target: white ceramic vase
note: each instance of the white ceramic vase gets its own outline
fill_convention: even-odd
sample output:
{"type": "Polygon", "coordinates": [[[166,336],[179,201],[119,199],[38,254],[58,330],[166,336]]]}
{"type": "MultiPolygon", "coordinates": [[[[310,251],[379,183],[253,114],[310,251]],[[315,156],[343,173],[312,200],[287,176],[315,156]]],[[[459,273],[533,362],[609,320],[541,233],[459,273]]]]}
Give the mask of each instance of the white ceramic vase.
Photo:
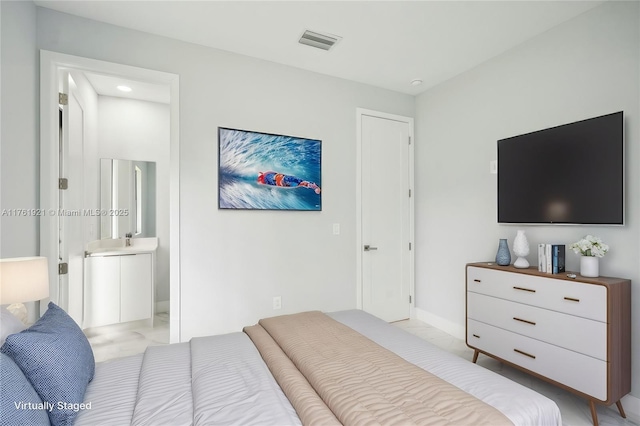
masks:
{"type": "Polygon", "coordinates": [[[599,277],[599,258],[594,256],[581,256],[580,261],[580,275],[587,277],[599,277]]]}
{"type": "Polygon", "coordinates": [[[525,230],[518,230],[513,244],[513,251],[517,258],[514,263],[514,267],[519,268],[528,268],[530,265],[526,258],[526,256],[530,253],[530,249],[528,241],[525,234],[525,230]]]}

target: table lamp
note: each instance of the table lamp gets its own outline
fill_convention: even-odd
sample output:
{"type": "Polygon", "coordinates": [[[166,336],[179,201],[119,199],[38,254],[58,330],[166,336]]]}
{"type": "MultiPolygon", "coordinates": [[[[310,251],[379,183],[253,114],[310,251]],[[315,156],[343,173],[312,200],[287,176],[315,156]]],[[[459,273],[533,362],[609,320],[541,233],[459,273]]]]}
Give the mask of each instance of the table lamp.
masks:
{"type": "Polygon", "coordinates": [[[26,309],[22,302],[38,301],[49,296],[48,262],[46,257],[21,257],[17,258],[0,259],[0,305],[11,304],[7,309],[26,323],[26,309]]]}

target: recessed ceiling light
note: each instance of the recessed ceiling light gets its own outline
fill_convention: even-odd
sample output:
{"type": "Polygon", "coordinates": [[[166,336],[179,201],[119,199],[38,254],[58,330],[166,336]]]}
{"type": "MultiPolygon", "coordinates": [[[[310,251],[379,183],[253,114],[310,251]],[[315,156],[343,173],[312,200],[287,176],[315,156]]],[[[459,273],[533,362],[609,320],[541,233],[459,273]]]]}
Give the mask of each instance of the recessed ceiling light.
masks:
{"type": "Polygon", "coordinates": [[[411,81],[411,85],[414,86],[418,86],[422,84],[423,82],[423,80],[419,79],[415,79],[411,81]]]}
{"type": "Polygon", "coordinates": [[[116,87],[121,91],[126,92],[130,92],[133,90],[129,87],[124,85],[120,85],[116,87]]]}

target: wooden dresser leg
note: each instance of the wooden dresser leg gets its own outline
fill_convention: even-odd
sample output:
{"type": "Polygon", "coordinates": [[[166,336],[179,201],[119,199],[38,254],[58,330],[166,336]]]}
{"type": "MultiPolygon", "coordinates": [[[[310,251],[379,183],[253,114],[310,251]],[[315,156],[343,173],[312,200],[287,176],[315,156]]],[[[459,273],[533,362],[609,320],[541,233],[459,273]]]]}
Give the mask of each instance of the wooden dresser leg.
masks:
{"type": "Polygon", "coordinates": [[[476,363],[478,358],[479,352],[478,350],[474,350],[474,354],[472,362],[475,363],[476,363]]]}
{"type": "Polygon", "coordinates": [[[626,414],[625,413],[622,405],[621,400],[620,400],[616,402],[616,404],[618,408],[620,414],[622,418],[626,418],[626,414]]]}
{"type": "Polygon", "coordinates": [[[595,403],[593,400],[589,400],[589,404],[592,417],[593,423],[594,426],[598,426],[598,420],[596,408],[595,403]]]}

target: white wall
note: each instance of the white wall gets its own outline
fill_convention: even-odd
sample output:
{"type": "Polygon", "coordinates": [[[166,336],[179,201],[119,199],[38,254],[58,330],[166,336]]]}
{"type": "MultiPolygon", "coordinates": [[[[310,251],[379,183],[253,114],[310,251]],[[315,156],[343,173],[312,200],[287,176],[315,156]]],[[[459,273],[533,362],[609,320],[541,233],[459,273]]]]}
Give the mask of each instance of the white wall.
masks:
{"type": "MultiPolygon", "coordinates": [[[[0,2],[1,53],[0,60],[2,64],[0,87],[1,94],[0,139],[0,210],[23,209],[35,209],[39,207],[39,91],[38,54],[36,46],[36,8],[32,2],[7,2],[0,2]]],[[[6,212],[0,216],[0,257],[5,258],[37,255],[39,251],[38,216],[11,216],[6,212]]]]}
{"type": "Polygon", "coordinates": [[[169,160],[170,116],[169,105],[159,103],[106,96],[98,96],[98,150],[95,165],[99,171],[101,158],[105,158],[155,162],[157,189],[156,200],[156,236],[159,243],[156,255],[156,301],[169,301],[169,160]]]}
{"type": "MultiPolygon", "coordinates": [[[[416,304],[426,315],[464,328],[465,312],[465,264],[471,261],[494,260],[499,238],[508,238],[511,248],[517,229],[525,229],[532,248],[540,242],[572,243],[589,232],[599,236],[612,247],[600,264],[600,273],[605,276],[617,276],[631,279],[633,288],[633,324],[640,323],[640,139],[640,57],[639,6],[638,2],[606,2],[605,4],[541,35],[522,45],[420,95],[416,102],[416,304]],[[509,226],[496,224],[496,175],[489,174],[489,161],[496,159],[496,140],[503,138],[621,110],[625,111],[626,151],[626,227],[546,226],[509,226]]],[[[633,360],[640,361],[640,327],[633,327],[633,360]]],[[[633,365],[633,394],[640,397],[640,362],[633,365]]],[[[569,251],[567,255],[567,270],[579,270],[578,256],[569,251]]],[[[586,175],[585,183],[598,177],[586,175]]],[[[535,260],[533,249],[528,261],[535,260]]]]}
{"type": "Polygon", "coordinates": [[[180,164],[181,278],[182,340],[193,336],[235,331],[266,316],[303,310],[316,309],[329,311],[356,307],[355,234],[355,109],[359,107],[413,117],[414,97],[284,66],[125,29],[38,8],[38,48],[174,73],[180,75],[180,164]],[[217,209],[217,126],[322,139],[323,143],[322,161],[323,212],[221,211],[217,209]],[[272,296],[282,296],[282,311],[272,311],[272,296]],[[341,236],[332,235],[332,223],[341,223],[341,236]]]}

